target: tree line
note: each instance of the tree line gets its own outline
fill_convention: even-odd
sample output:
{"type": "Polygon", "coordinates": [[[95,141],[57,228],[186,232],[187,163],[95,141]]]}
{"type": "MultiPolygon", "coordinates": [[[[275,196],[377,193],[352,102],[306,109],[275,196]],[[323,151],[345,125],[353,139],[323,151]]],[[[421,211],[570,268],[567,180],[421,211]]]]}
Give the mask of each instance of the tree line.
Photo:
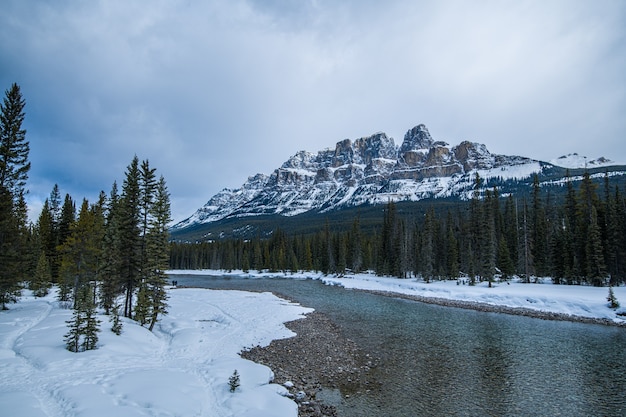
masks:
{"type": "Polygon", "coordinates": [[[33,290],[35,296],[46,296],[53,285],[58,286],[58,299],[74,310],[65,339],[68,350],[76,351],[88,350],[96,348],[100,322],[95,318],[98,307],[114,321],[112,330],[119,334],[121,330],[120,314],[152,329],[160,316],[167,313],[166,270],[169,264],[168,225],[171,220],[169,193],[163,176],[157,177],[155,168],[151,167],[148,160],[140,161],[136,155],[128,166],[120,192],[115,181],[108,196],[102,191],[94,203],[84,198],[77,209],[76,201],[67,193],[62,200],[59,187],[55,184],[35,223],[28,223],[25,199],[27,174],[30,167],[28,160],[29,144],[25,137],[26,132],[21,126],[25,116],[24,111],[25,104],[18,85],[14,84],[8,92],[0,110],[1,137],[0,150],[0,301],[3,309],[7,309],[9,303],[18,301],[22,288],[27,287],[33,290]]]}
{"type": "Polygon", "coordinates": [[[626,201],[617,185],[613,186],[607,174],[600,186],[586,172],[577,188],[567,173],[565,196],[557,198],[548,191],[543,190],[536,174],[530,195],[522,197],[501,196],[497,187],[481,192],[482,179],[476,173],[473,196],[469,202],[459,204],[456,209],[437,212],[433,206],[420,218],[408,218],[399,213],[395,203],[389,202],[385,208],[380,225],[375,232],[364,234],[356,217],[349,231],[333,231],[327,222],[316,234],[290,236],[277,228],[268,239],[228,240],[193,243],[171,242],[170,267],[174,269],[234,269],[267,271],[319,271],[326,274],[372,271],[381,276],[420,277],[426,281],[466,277],[471,284],[518,276],[528,282],[539,277],[551,276],[555,284],[620,285],[626,280],[626,201]]]}

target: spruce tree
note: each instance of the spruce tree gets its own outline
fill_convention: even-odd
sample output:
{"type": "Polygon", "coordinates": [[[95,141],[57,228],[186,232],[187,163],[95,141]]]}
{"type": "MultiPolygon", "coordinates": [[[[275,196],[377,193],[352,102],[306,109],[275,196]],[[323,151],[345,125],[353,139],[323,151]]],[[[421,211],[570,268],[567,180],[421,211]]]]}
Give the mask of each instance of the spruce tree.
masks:
{"type": "Polygon", "coordinates": [[[112,314],[111,315],[110,320],[112,323],[111,331],[117,335],[121,335],[123,327],[123,325],[119,315],[119,310],[120,306],[116,304],[111,310],[112,314]]]}
{"type": "Polygon", "coordinates": [[[240,378],[239,374],[237,370],[235,370],[231,376],[229,378],[229,388],[231,393],[234,393],[240,385],[240,378]]]}
{"type": "Polygon", "coordinates": [[[25,186],[30,166],[28,160],[29,144],[26,140],[26,131],[21,127],[25,117],[24,111],[25,103],[17,84],[13,84],[9,90],[5,91],[5,97],[0,107],[0,303],[1,309],[6,309],[8,303],[16,302],[20,292],[20,281],[25,278],[23,259],[24,247],[27,229],[26,223],[25,186]]]}
{"type": "Polygon", "coordinates": [[[109,198],[105,230],[103,238],[102,253],[102,258],[103,266],[101,271],[100,300],[102,306],[107,316],[113,310],[116,303],[116,298],[122,293],[121,270],[121,261],[122,257],[121,253],[120,226],[120,203],[117,189],[117,185],[114,181],[109,198]]]}
{"type": "Polygon", "coordinates": [[[42,250],[40,254],[36,269],[30,284],[30,288],[34,293],[34,297],[42,297],[46,296],[49,292],[51,285],[51,280],[52,280],[49,263],[45,254],[42,250]]]}
{"type": "Polygon", "coordinates": [[[68,333],[65,334],[64,339],[67,349],[73,352],[79,352],[96,349],[97,347],[100,320],[97,319],[96,314],[95,305],[93,301],[92,290],[88,285],[81,288],[76,297],[76,302],[73,311],[72,319],[66,322],[69,328],[68,333]]]}
{"type": "Polygon", "coordinates": [[[136,303],[134,307],[134,320],[138,322],[142,327],[149,322],[149,318],[151,314],[151,309],[150,296],[147,282],[140,283],[138,293],[137,291],[136,303]]]}
{"type": "Polygon", "coordinates": [[[148,282],[150,293],[151,308],[150,323],[149,329],[152,331],[157,321],[159,316],[167,313],[167,294],[165,290],[167,279],[164,271],[168,269],[169,257],[169,233],[168,226],[171,221],[171,214],[169,194],[166,184],[165,179],[161,176],[156,186],[155,198],[154,203],[150,209],[151,213],[151,221],[149,226],[147,251],[148,263],[148,282]]]}
{"type": "Polygon", "coordinates": [[[62,290],[63,295],[61,301],[67,301],[67,292],[70,288],[74,302],[76,305],[78,292],[87,285],[91,283],[95,283],[97,276],[98,264],[101,248],[101,237],[97,231],[96,226],[96,221],[94,213],[90,210],[88,202],[85,198],[82,204],[78,220],[74,223],[70,229],[70,235],[59,248],[62,257],[61,261],[60,274],[62,278],[62,285],[67,288],[62,290]]]}
{"type": "Polygon", "coordinates": [[[607,298],[608,303],[609,301],[609,307],[613,309],[616,309],[620,307],[620,304],[614,294],[613,288],[610,286],[609,288],[609,292],[607,298]]]}
{"type": "Polygon", "coordinates": [[[140,279],[141,263],[140,214],[140,187],[139,183],[140,179],[139,161],[136,155],[130,164],[127,168],[120,201],[120,219],[119,228],[120,250],[120,272],[122,285],[125,292],[124,316],[131,318],[133,307],[133,296],[140,279]]]}
{"type": "Polygon", "coordinates": [[[591,207],[590,221],[588,228],[588,233],[586,241],[586,256],[587,276],[593,286],[602,286],[606,277],[607,277],[606,268],[602,248],[600,228],[598,224],[596,206],[591,207]]]}
{"type": "Polygon", "coordinates": [[[28,160],[29,152],[29,144],[26,138],[26,130],[21,127],[25,117],[24,109],[25,105],[25,101],[22,97],[20,87],[14,83],[9,90],[5,91],[5,97],[0,107],[0,187],[5,189],[13,196],[15,203],[20,191],[24,190],[25,185],[31,165],[28,160]]]}

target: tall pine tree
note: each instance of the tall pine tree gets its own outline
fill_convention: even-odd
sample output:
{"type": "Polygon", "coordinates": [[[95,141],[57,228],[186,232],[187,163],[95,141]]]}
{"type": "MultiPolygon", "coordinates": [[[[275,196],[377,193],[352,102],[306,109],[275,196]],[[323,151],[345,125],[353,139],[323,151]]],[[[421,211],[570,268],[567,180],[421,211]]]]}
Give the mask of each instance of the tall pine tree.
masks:
{"type": "Polygon", "coordinates": [[[8,303],[16,301],[20,290],[19,282],[26,277],[21,255],[24,249],[26,226],[25,186],[30,166],[28,159],[29,149],[29,144],[26,138],[26,130],[21,127],[25,117],[24,109],[25,103],[18,85],[14,84],[5,93],[5,97],[0,107],[0,308],[6,309],[8,303]]]}

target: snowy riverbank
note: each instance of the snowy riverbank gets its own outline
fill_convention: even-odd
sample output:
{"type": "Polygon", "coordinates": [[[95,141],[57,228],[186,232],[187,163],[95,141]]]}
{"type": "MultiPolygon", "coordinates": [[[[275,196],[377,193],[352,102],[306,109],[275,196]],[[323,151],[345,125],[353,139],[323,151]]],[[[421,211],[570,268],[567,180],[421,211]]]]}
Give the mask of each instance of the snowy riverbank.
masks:
{"type": "Polygon", "coordinates": [[[307,272],[291,274],[266,273],[234,271],[229,272],[210,270],[178,271],[172,270],[169,274],[184,274],[221,276],[226,275],[250,278],[275,277],[282,277],[298,279],[317,279],[328,285],[337,285],[345,288],[395,294],[414,299],[458,306],[491,306],[490,310],[511,313],[536,312],[537,317],[544,313],[545,318],[584,318],[626,326],[626,316],[618,314],[626,314],[626,286],[613,288],[615,296],[622,306],[616,310],[609,308],[607,300],[608,288],[602,287],[555,285],[545,278],[544,283],[528,284],[513,280],[509,282],[497,283],[490,288],[486,282],[471,286],[455,280],[426,283],[420,280],[379,277],[372,274],[359,274],[340,277],[307,272]]]}
{"type": "Polygon", "coordinates": [[[98,350],[76,353],[66,351],[63,340],[72,311],[60,307],[53,294],[37,300],[27,291],[18,303],[10,305],[10,310],[0,312],[0,405],[3,415],[37,417],[160,416],[217,416],[280,417],[297,415],[296,403],[283,396],[288,391],[280,385],[270,384],[273,374],[269,368],[241,358],[238,354],[246,347],[268,345],[272,340],[294,336],[282,323],[300,318],[312,310],[281,299],[269,293],[252,293],[236,291],[211,291],[199,289],[170,289],[169,315],[165,316],[152,333],[130,320],[124,320],[123,335],[117,336],[109,330],[111,326],[106,316],[98,316],[102,323],[98,350]],[[228,380],[236,368],[240,376],[241,386],[234,394],[229,391],[228,380]]]}

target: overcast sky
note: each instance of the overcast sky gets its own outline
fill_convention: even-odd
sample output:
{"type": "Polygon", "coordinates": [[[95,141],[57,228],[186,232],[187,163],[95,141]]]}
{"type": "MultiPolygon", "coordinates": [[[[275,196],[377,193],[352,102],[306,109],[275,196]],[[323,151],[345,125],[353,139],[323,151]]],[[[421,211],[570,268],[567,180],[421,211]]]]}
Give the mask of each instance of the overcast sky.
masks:
{"type": "Polygon", "coordinates": [[[27,103],[25,125],[30,146],[29,206],[36,211],[56,183],[79,202],[84,196],[93,202],[101,189],[108,193],[114,180],[121,184],[124,172],[134,155],[148,160],[168,182],[174,220],[186,218],[223,187],[238,188],[249,176],[259,172],[269,174],[298,150],[318,151],[346,138],[356,139],[382,130],[401,144],[405,131],[423,122],[434,138],[455,145],[465,139],[485,144],[492,153],[526,156],[546,161],[573,151],[591,158],[602,156],[626,163],[626,0],[505,1],[327,0],[148,0],[54,1],[3,0],[0,10],[0,86],[2,93],[17,82],[27,103]]]}

